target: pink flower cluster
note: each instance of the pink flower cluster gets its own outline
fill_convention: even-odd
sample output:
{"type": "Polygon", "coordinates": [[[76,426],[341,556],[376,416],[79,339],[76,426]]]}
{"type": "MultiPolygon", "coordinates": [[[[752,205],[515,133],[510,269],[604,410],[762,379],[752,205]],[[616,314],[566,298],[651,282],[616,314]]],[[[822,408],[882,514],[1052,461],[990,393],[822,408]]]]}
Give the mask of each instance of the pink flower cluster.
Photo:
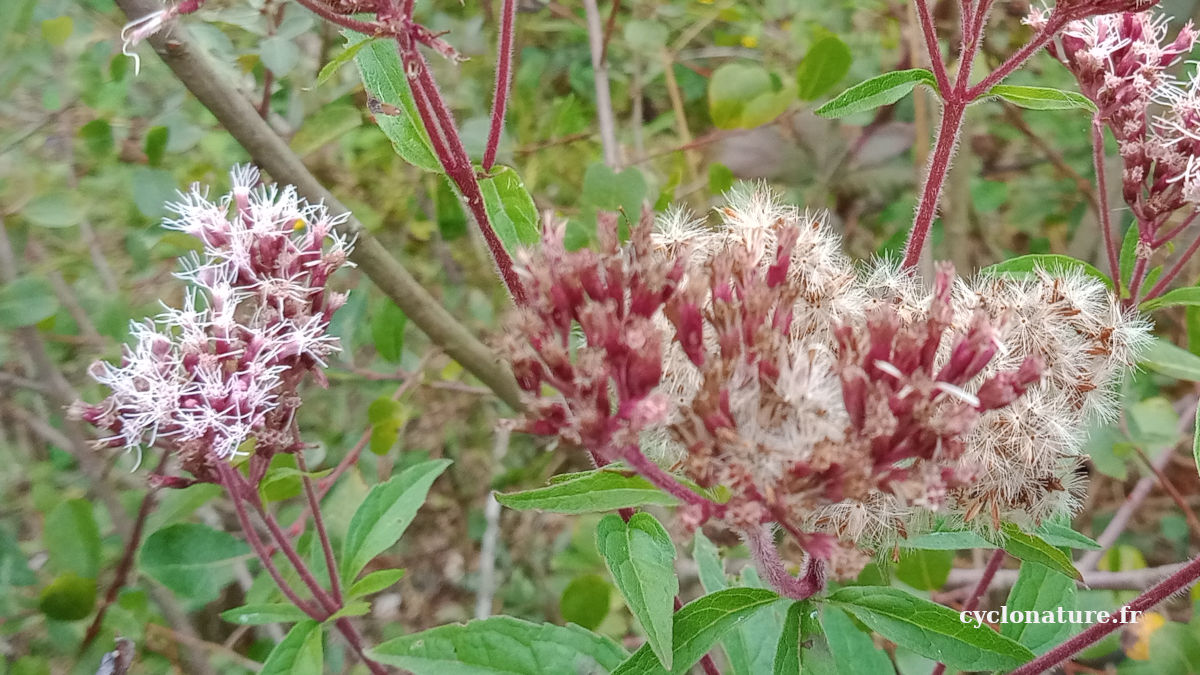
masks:
{"type": "Polygon", "coordinates": [[[101,443],[133,449],[151,445],[171,450],[182,458],[184,468],[201,481],[216,480],[214,464],[240,453],[253,452],[252,470],[264,470],[274,453],[296,451],[300,442],[293,415],[301,402],[296,388],[309,372],[323,382],[324,358],[339,349],[337,339],[328,333],[330,319],[347,297],[326,288],[331,274],[348,263],[350,244],[334,230],[344,217],[330,215],[323,205],[307,204],[292,187],[260,186],[258,169],[247,166],[232,171],[232,191],[214,203],[197,184],[169,208],[179,216],[164,225],[199,238],[204,254],[185,257],[179,277],[189,284],[181,307],[166,307],[158,317],[130,326],[136,343],[126,347],[120,366],[98,361],[91,369],[92,376],[111,391],[100,404],[77,404],[74,411],[79,417],[112,434],[101,443]]]}

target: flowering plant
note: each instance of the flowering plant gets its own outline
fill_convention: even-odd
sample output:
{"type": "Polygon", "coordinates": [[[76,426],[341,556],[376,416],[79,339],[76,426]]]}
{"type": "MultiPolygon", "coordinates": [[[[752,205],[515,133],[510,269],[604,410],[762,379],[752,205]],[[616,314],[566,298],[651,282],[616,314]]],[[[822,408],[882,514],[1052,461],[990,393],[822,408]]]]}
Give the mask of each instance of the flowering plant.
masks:
{"type": "MultiPolygon", "coordinates": [[[[130,455],[143,496],[133,516],[113,494],[106,505],[121,551],[99,603],[100,528],[84,498],[52,507],[43,529],[95,535],[94,555],[72,568],[62,543],[47,546],[55,576],[36,600],[39,617],[79,628],[81,672],[127,674],[152,646],[149,633],[129,634],[129,594],[143,573],[177,642],[258,672],[569,673],[747,673],[864,670],[1045,672],[1080,657],[1128,621],[1128,661],[1156,648],[1147,612],[1200,579],[1200,558],[1172,567],[1085,625],[1013,630],[1007,616],[1075,615],[1080,584],[1111,580],[1093,570],[1157,481],[1200,533],[1200,523],[1165,472],[1179,418],[1165,397],[1130,403],[1130,391],[1166,386],[1145,371],[1200,382],[1200,357],[1169,344],[1162,310],[1186,306],[1185,323],[1199,325],[1200,290],[1182,283],[1200,239],[1181,245],[1200,212],[1200,74],[1187,63],[1200,36],[1190,22],[1176,28],[1146,0],[1062,0],[1006,19],[991,0],[912,4],[912,47],[900,69],[862,81],[808,110],[847,75],[854,54],[840,38],[821,34],[789,83],[741,62],[686,71],[706,81],[710,120],[724,130],[826,124],[853,139],[831,169],[837,181],[859,166],[916,88],[913,128],[923,127],[931,100],[940,108],[932,148],[913,150],[924,168],[901,249],[861,256],[860,211],[842,208],[854,180],[830,190],[829,209],[794,207],[794,196],[753,171],[713,163],[701,211],[686,206],[701,147],[742,134],[693,139],[676,48],[634,7],[623,40],[663,53],[662,81],[680,137],[678,176],[653,200],[641,170],[650,70],[632,60],[636,161],[620,155],[607,50],[623,6],[615,1],[607,24],[592,0],[581,17],[550,3],[586,28],[590,71],[569,71],[571,87],[587,79],[604,160],[541,195],[504,164],[538,152],[505,145],[508,114],[546,83],[516,65],[517,0],[499,2],[491,105],[477,127],[458,123],[438,77],[456,77],[470,50],[406,0],[253,0],[257,72],[264,94],[255,106],[216,68],[187,27],[239,16],[201,1],[115,0],[127,16],[118,54],[134,61],[147,42],[254,160],[231,169],[229,192],[214,199],[200,183],[166,201],[162,240],[180,262],[158,311],[132,321],[120,356],[79,370],[80,396],[48,355],[40,319],[11,321],[34,370],[11,378],[66,411],[59,429],[31,419],[27,425],[73,453],[95,487],[112,480],[106,464],[130,455]],[[936,262],[974,177],[954,159],[977,149],[968,109],[997,101],[1042,148],[1046,146],[1015,109],[1090,115],[1091,184],[1050,147],[1047,156],[1079,180],[1079,230],[1094,233],[1096,263],[1062,254],[1005,255],[978,270],[969,256],[936,262]],[[437,239],[411,216],[403,234],[379,225],[397,185],[379,176],[354,198],[356,219],[310,171],[344,113],[371,135],[343,151],[390,146],[429,192],[403,208],[434,213],[437,239]],[[468,220],[495,272],[478,282],[504,296],[503,319],[480,339],[400,264],[402,243],[440,252],[437,274],[465,274],[443,245],[468,220]],[[341,28],[346,49],[321,63],[314,88],[339,77],[350,97],[284,142],[283,98],[303,99],[304,88],[279,83],[302,57],[309,23],[341,28]],[[1120,432],[1152,469],[1094,540],[1073,528],[1105,459],[1096,445],[1120,432]],[[509,536],[564,527],[582,531],[550,565],[585,570],[565,585],[532,573],[524,589],[509,536]],[[413,371],[383,372],[354,364],[369,291],[354,289],[356,267],[385,294],[370,312],[374,357],[413,371]],[[412,411],[413,391],[495,397],[498,410],[472,402],[412,411]],[[450,578],[439,593],[475,595],[474,621],[458,606],[433,610],[412,598],[450,578]],[[339,422],[368,389],[367,430],[349,450],[339,422]],[[1077,90],[1009,83],[1034,59],[1077,90]],[[188,636],[207,606],[220,600],[228,635],[188,636]],[[462,432],[466,445],[495,443],[490,459],[450,450],[446,438],[462,432]],[[423,381],[432,360],[446,357],[441,374],[467,372],[479,382],[423,381]],[[994,628],[988,595],[1008,573],[1011,592],[994,628]],[[527,465],[485,480],[462,471],[478,461],[499,465],[527,465]],[[403,342],[408,321],[429,339],[422,357],[403,342]],[[984,35],[1003,26],[1021,46],[999,51],[984,35]],[[950,568],[966,549],[990,552],[972,568],[950,568]],[[430,449],[392,452],[410,433],[430,449]],[[555,622],[539,601],[549,588],[558,599],[555,622]],[[399,379],[394,394],[374,396],[374,383],[399,379]],[[416,551],[415,537],[438,540],[443,548],[416,551]],[[680,559],[676,540],[692,540],[691,561],[680,559]],[[1167,448],[1152,462],[1145,438],[1167,448]],[[468,575],[462,549],[479,561],[468,575]]],[[[23,585],[40,565],[8,564],[9,536],[0,529],[0,585],[23,585]]],[[[145,163],[158,168],[167,144],[146,140],[145,163]]],[[[211,658],[190,654],[184,672],[212,672],[211,658]]],[[[4,231],[0,268],[15,270],[15,255],[4,231]]]]}

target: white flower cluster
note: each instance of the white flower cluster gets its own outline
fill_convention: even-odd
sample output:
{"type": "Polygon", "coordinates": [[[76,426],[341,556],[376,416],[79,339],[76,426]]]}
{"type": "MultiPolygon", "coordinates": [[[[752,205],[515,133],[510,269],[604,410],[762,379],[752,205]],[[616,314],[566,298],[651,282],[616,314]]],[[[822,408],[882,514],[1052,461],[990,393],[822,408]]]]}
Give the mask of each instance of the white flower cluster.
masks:
{"type": "Polygon", "coordinates": [[[299,402],[295,387],[307,371],[319,376],[326,357],[339,349],[337,339],[327,333],[331,316],[346,298],[325,288],[331,272],[346,265],[351,244],[334,230],[344,216],[331,216],[323,205],[307,204],[292,187],[257,187],[259,171],[247,166],[232,170],[232,190],[214,203],[197,184],[169,208],[178,216],[163,225],[193,235],[203,242],[203,254],[183,258],[183,271],[175,275],[189,284],[181,307],[167,307],[155,319],[131,325],[134,344],[126,347],[121,366],[100,362],[91,369],[93,377],[112,391],[107,400],[95,406],[81,405],[78,414],[95,425],[113,432],[104,442],[133,449],[158,444],[189,454],[199,469],[208,455],[221,459],[232,457],[247,440],[256,439],[258,448],[285,452],[294,441],[292,417],[299,402]]]}
{"type": "MultiPolygon", "coordinates": [[[[916,476],[908,493],[904,488],[814,508],[811,501],[796,502],[790,510],[808,531],[828,532],[866,548],[894,542],[899,533],[919,531],[936,513],[986,528],[998,520],[1038,520],[1071,509],[1076,488],[1075,471],[1085,430],[1092,421],[1114,416],[1116,388],[1149,338],[1149,324],[1122,309],[1102,281],[1075,271],[1058,274],[1039,269],[1022,278],[980,276],[973,281],[957,280],[950,295],[952,316],[935,361],[938,369],[951,360],[951,346],[978,327],[981,315],[994,330],[994,355],[982,372],[961,387],[948,382],[928,383],[947,398],[982,410],[967,438],[956,469],[965,479],[944,495],[928,494],[945,476],[916,476]],[[988,378],[1019,369],[1029,356],[1041,361],[1042,378],[1011,404],[991,409],[979,406],[979,388],[988,378]]],[[[918,277],[884,260],[859,271],[842,252],[840,239],[822,218],[782,204],[764,187],[731,192],[715,229],[675,211],[657,222],[654,240],[665,260],[688,255],[687,270],[709,269],[722,258],[750,255],[750,265],[764,270],[772,264],[778,232],[798,226],[799,234],[791,253],[788,281],[796,290],[789,342],[774,365],[780,375],[769,382],[758,376],[760,366],[734,365],[725,378],[727,409],[746,448],[738,463],[750,467],[747,479],[773,499],[785,501],[790,467],[862,463],[861,449],[850,448],[850,421],[839,376],[836,327],[843,324],[863,333],[874,311],[885,307],[906,323],[928,321],[933,294],[918,277]]],[[[702,392],[705,377],[676,341],[666,319],[660,319],[666,340],[662,391],[673,403],[663,426],[643,433],[645,451],[669,463],[696,451],[673,430],[702,392]]],[[[704,337],[708,359],[719,360],[721,349],[711,332],[704,337]]],[[[894,364],[876,360],[874,366],[884,373],[900,373],[894,364]]],[[[713,322],[711,299],[704,309],[713,322]]],[[[951,424],[934,419],[931,426],[951,424]]]]}

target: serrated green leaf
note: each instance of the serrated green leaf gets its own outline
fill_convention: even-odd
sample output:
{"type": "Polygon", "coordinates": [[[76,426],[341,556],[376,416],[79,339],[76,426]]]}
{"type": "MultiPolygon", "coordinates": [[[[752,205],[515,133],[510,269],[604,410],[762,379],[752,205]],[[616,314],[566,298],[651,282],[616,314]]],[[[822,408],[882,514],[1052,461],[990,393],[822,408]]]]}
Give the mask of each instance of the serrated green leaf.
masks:
{"type": "Polygon", "coordinates": [[[813,611],[812,603],[805,601],[795,601],[789,605],[785,620],[776,647],[773,670],[773,675],[797,675],[802,672],[800,659],[801,627],[801,618],[804,613],[813,611]]]}
{"type": "Polygon", "coordinates": [[[1030,274],[1036,269],[1042,269],[1051,273],[1073,271],[1078,271],[1093,277],[1103,282],[1108,288],[1112,288],[1112,281],[1098,269],[1089,263],[1069,256],[1056,254],[1031,254],[1018,257],[980,269],[980,275],[999,276],[1020,276],[1030,274]]]}
{"type": "Polygon", "coordinates": [[[1005,551],[1023,561],[1037,563],[1068,577],[1082,581],[1082,576],[1072,563],[1070,557],[1058,549],[1052,546],[1036,535],[1025,532],[1013,523],[1003,523],[1000,532],[1003,537],[1002,545],[1005,551]]]}
{"type": "Polygon", "coordinates": [[[902,554],[895,570],[896,577],[913,588],[920,590],[931,590],[939,588],[947,581],[953,563],[954,555],[953,550],[917,549],[911,549],[902,554]]]}
{"type": "Polygon", "coordinates": [[[673,624],[672,658],[673,668],[668,671],[662,667],[649,645],[645,645],[615,670],[611,675],[660,675],[664,673],[682,675],[700,660],[725,633],[760,610],[777,601],[780,596],[766,589],[744,588],[729,588],[702,597],[686,605],[675,613],[673,624]]]}
{"type": "Polygon", "coordinates": [[[873,109],[885,105],[889,105],[898,101],[907,95],[917,86],[923,84],[937,90],[936,78],[930,71],[923,69],[911,69],[886,73],[860,83],[844,91],[835,98],[816,110],[816,114],[828,118],[836,118],[873,109]]]}
{"type": "Polygon", "coordinates": [[[502,505],[515,510],[527,510],[534,509],[551,512],[573,514],[613,511],[617,509],[656,505],[671,506],[677,503],[674,498],[658,489],[640,476],[623,474],[600,469],[590,472],[582,473],[568,480],[553,483],[545,487],[514,493],[497,493],[496,498],[502,505]]]}
{"type": "Polygon", "coordinates": [[[821,96],[845,77],[853,60],[853,56],[849,48],[840,38],[830,35],[819,40],[810,47],[797,69],[796,78],[798,99],[806,101],[811,101],[821,96]]]}
{"type": "Polygon", "coordinates": [[[181,596],[202,601],[214,600],[223,588],[233,580],[233,563],[239,558],[250,554],[249,547],[228,533],[195,523],[181,523],[168,526],[149,535],[143,544],[138,557],[140,569],[181,596]]]}
{"type": "Polygon", "coordinates": [[[359,68],[366,89],[369,95],[380,102],[394,107],[388,111],[395,114],[377,114],[376,120],[380,128],[389,139],[398,155],[411,164],[429,172],[443,173],[443,169],[434,152],[415,105],[404,69],[393,41],[383,40],[368,41],[365,37],[356,33],[348,33],[347,49],[356,49],[354,59],[359,68]]]}
{"type": "Polygon", "coordinates": [[[303,673],[322,673],[324,665],[321,626],[315,621],[306,619],[296,624],[271,652],[260,670],[258,675],[299,675],[303,673]]]}
{"type": "Polygon", "coordinates": [[[73,573],[83,578],[96,579],[100,568],[101,546],[100,530],[95,519],[92,502],[85,499],[71,499],[60,503],[47,515],[43,532],[43,542],[46,547],[52,569],[61,572],[73,573]]]}
{"type": "Polygon", "coordinates": [[[1140,308],[1143,312],[1147,312],[1174,306],[1182,306],[1193,307],[1200,306],[1200,286],[1174,289],[1158,297],[1141,304],[1140,308]]]}
{"type": "Polygon", "coordinates": [[[405,573],[405,569],[390,569],[371,572],[352,584],[347,592],[348,598],[355,598],[372,594],[389,588],[401,579],[405,573]]]}
{"type": "Polygon", "coordinates": [[[1177,379],[1191,381],[1200,381],[1200,357],[1176,346],[1159,336],[1155,336],[1146,350],[1140,356],[1140,363],[1152,370],[1177,379]]]}
{"type": "Polygon", "coordinates": [[[1005,85],[996,85],[988,92],[987,96],[997,96],[1019,107],[1035,110],[1064,110],[1077,109],[1095,112],[1097,109],[1094,103],[1082,94],[1045,87],[1005,85]]]}
{"type": "Polygon", "coordinates": [[[616,668],[626,656],[626,652],[612,640],[571,625],[536,624],[511,617],[493,617],[464,624],[451,624],[390,640],[369,651],[369,655],[380,662],[410,671],[415,675],[515,675],[602,674],[616,668]]]}
{"type": "Polygon", "coordinates": [[[342,67],[346,64],[355,59],[358,52],[365,46],[371,43],[377,39],[376,37],[370,37],[350,44],[320,69],[316,81],[316,86],[320,86],[324,84],[342,67]]]}
{"type": "Polygon", "coordinates": [[[945,664],[951,669],[972,670],[997,670],[1010,669],[1032,660],[1035,656],[1028,648],[986,627],[980,629],[961,621],[958,613],[947,607],[911,595],[898,589],[883,587],[852,586],[840,589],[829,596],[827,602],[844,609],[884,637],[917,653],[945,664]]]}
{"type": "Polygon", "coordinates": [[[634,514],[627,522],[614,513],[604,517],[596,527],[597,547],[626,603],[647,636],[647,643],[665,669],[672,669],[672,618],[674,611],[674,598],[680,589],[674,567],[676,550],[665,528],[649,513],[640,512],[634,514]]]}
{"type": "Polygon", "coordinates": [[[353,580],[369,561],[396,543],[401,537],[423,503],[434,480],[451,464],[450,460],[440,459],[425,462],[412,467],[386,482],[373,487],[352,517],[343,543],[341,560],[343,578],[347,581],[353,580]]]}
{"type": "Polygon", "coordinates": [[[521,248],[530,246],[539,240],[541,231],[536,206],[517,173],[510,167],[497,165],[492,168],[488,177],[479,179],[480,188],[483,195],[484,205],[495,233],[508,252],[513,253],[521,248]]]}
{"type": "MultiPolygon", "coordinates": [[[[1053,613],[1056,620],[1059,607],[1068,612],[1076,608],[1076,584],[1070,579],[1039,564],[1027,561],[1022,563],[1016,582],[1010,591],[1006,604],[1010,611],[1047,611],[1053,613]]],[[[1057,644],[1070,635],[1073,626],[1068,622],[1053,620],[1045,622],[1009,622],[1001,624],[1000,633],[1021,643],[1035,653],[1040,654],[1057,644]]]]}
{"type": "Polygon", "coordinates": [[[261,625],[277,623],[290,623],[304,620],[308,618],[306,614],[296,606],[289,603],[264,603],[262,604],[251,604],[223,611],[220,615],[222,619],[231,623],[242,625],[261,625]]]}
{"type": "MultiPolygon", "coordinates": [[[[815,650],[806,649],[802,652],[803,674],[811,672],[815,675],[880,675],[893,673],[894,669],[886,654],[877,649],[870,635],[859,628],[846,613],[834,607],[825,606],[822,612],[820,626],[823,636],[811,636],[815,650]],[[825,656],[824,662],[817,662],[817,656],[825,656]]],[[[810,636],[806,632],[805,641],[809,640],[810,636]]]]}
{"type": "Polygon", "coordinates": [[[566,587],[560,597],[559,608],[563,621],[575,624],[589,630],[596,630],[607,616],[609,612],[612,587],[605,578],[597,574],[586,574],[574,578],[566,587]]]}

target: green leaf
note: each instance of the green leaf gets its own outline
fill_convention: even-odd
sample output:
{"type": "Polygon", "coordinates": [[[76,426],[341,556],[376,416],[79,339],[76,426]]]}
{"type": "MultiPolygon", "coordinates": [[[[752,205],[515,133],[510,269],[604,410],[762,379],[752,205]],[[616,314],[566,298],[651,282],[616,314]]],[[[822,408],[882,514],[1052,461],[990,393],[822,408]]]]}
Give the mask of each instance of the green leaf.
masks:
{"type": "Polygon", "coordinates": [[[39,610],[49,618],[58,621],[75,621],[83,619],[90,615],[95,605],[97,590],[96,581],[92,578],[85,578],[70,572],[68,572],[58,577],[43,589],[39,597],[39,610]]]}
{"type": "Polygon", "coordinates": [[[1196,464],[1198,472],[1200,472],[1200,406],[1197,407],[1194,430],[1193,455],[1194,463],[1196,464]]]}
{"type": "Polygon", "coordinates": [[[376,120],[380,128],[389,139],[398,155],[411,164],[429,172],[443,173],[443,169],[433,150],[416,108],[404,69],[394,42],[386,40],[370,40],[356,33],[346,33],[348,37],[347,50],[356,49],[354,59],[359,68],[368,94],[381,103],[390,106],[387,113],[376,114],[376,120]]]}
{"type": "Polygon", "coordinates": [[[1056,620],[1038,623],[1009,621],[1000,625],[1000,634],[1011,638],[1039,654],[1056,645],[1070,635],[1072,628],[1070,622],[1057,622],[1057,612],[1060,607],[1065,611],[1074,610],[1076,602],[1076,587],[1072,580],[1039,564],[1026,561],[1022,563],[1017,580],[1010,592],[1006,604],[1009,610],[1052,612],[1056,620]]]}
{"type": "Polygon", "coordinates": [[[836,608],[827,606],[822,610],[820,626],[824,636],[818,641],[816,635],[804,634],[804,640],[813,639],[815,650],[805,649],[801,655],[803,667],[802,672],[828,673],[832,675],[877,675],[885,673],[893,673],[894,669],[886,654],[876,648],[870,635],[859,628],[846,613],[836,608]],[[816,657],[824,657],[825,663],[820,663],[816,657]]]}
{"type": "Polygon", "coordinates": [[[360,616],[367,614],[371,607],[370,602],[363,600],[355,600],[348,602],[340,609],[324,620],[323,624],[329,624],[334,623],[339,619],[347,617],[360,616]]]}
{"type": "Polygon", "coordinates": [[[1140,363],[1152,370],[1177,379],[1200,382],[1200,357],[1176,346],[1159,336],[1155,336],[1146,350],[1141,354],[1140,363]]]}
{"type": "Polygon", "coordinates": [[[405,405],[386,396],[381,396],[372,401],[368,408],[368,419],[372,426],[372,432],[369,448],[372,453],[378,455],[385,455],[397,441],[401,429],[407,422],[409,415],[408,409],[405,405]]]}
{"type": "Polygon", "coordinates": [[[440,459],[425,462],[409,468],[399,475],[384,483],[374,486],[352,517],[343,545],[341,560],[343,578],[348,581],[354,579],[370,560],[396,543],[401,537],[423,503],[434,480],[451,464],[450,460],[440,459]]]}
{"type": "Polygon", "coordinates": [[[912,69],[890,72],[867,80],[844,91],[835,98],[816,110],[816,114],[828,118],[837,118],[895,103],[910,93],[917,85],[924,84],[937,89],[936,79],[930,71],[922,69],[912,69]]]}
{"type": "Polygon", "coordinates": [[[806,101],[815,100],[839,82],[849,71],[853,56],[848,46],[839,38],[831,35],[817,41],[810,47],[797,69],[796,78],[798,99],[806,101]]]}
{"type": "Polygon", "coordinates": [[[536,206],[520,178],[512,168],[498,165],[492,168],[489,177],[481,178],[479,182],[484,200],[484,205],[494,230],[506,250],[511,253],[520,248],[532,245],[540,239],[541,230],[536,206]]]}
{"type": "Polygon", "coordinates": [[[316,81],[316,86],[320,86],[324,84],[346,64],[355,59],[358,52],[365,46],[371,43],[377,39],[376,37],[370,37],[350,44],[320,69],[316,81]]]}
{"type": "Polygon", "coordinates": [[[668,671],[663,668],[648,644],[643,646],[615,670],[611,675],[658,675],[662,673],[683,674],[702,658],[724,634],[760,610],[778,600],[780,596],[766,589],[746,588],[729,588],[702,597],[686,605],[675,613],[673,624],[672,658],[673,668],[668,671]]]}
{"type": "Polygon", "coordinates": [[[281,35],[271,35],[262,39],[259,45],[259,53],[263,66],[276,76],[281,78],[286,76],[295,68],[301,56],[301,51],[295,40],[281,35]]]}
{"type": "Polygon", "coordinates": [[[468,231],[468,220],[460,199],[455,192],[448,178],[443,178],[436,179],[436,188],[434,192],[434,204],[439,232],[445,241],[453,241],[466,235],[468,231]]]}
{"type": "Polygon", "coordinates": [[[716,195],[728,191],[733,185],[735,181],[735,176],[731,169],[724,165],[718,162],[713,162],[709,164],[708,174],[709,190],[710,194],[716,195]]]}
{"type": "Polygon", "coordinates": [[[73,33],[73,18],[65,15],[41,21],[41,32],[44,39],[51,45],[55,47],[61,47],[73,33]]]}
{"type": "Polygon", "coordinates": [[[147,130],[144,140],[144,151],[146,155],[148,165],[152,167],[157,167],[161,166],[166,150],[169,138],[169,129],[164,126],[157,126],[147,130]]]}
{"type": "Polygon", "coordinates": [[[801,626],[801,618],[804,613],[813,611],[813,606],[811,602],[803,601],[795,601],[790,604],[787,613],[776,648],[773,670],[773,675],[797,675],[802,672],[800,660],[801,626]]]}
{"type": "Polygon", "coordinates": [[[963,530],[959,531],[943,531],[931,532],[908,539],[900,541],[900,547],[908,549],[941,550],[949,551],[979,548],[995,548],[994,544],[988,541],[974,531],[963,530]]]}
{"type": "Polygon", "coordinates": [[[141,570],[178,594],[187,598],[211,602],[234,577],[232,566],[235,560],[250,553],[248,546],[228,533],[195,523],[180,523],[168,526],[151,534],[143,544],[139,554],[139,566],[141,570]]]}
{"type": "Polygon", "coordinates": [[[1179,417],[1170,401],[1161,396],[1153,396],[1128,406],[1126,410],[1126,419],[1130,440],[1145,451],[1176,445],[1181,440],[1177,431],[1179,424],[1179,417]]]}
{"type": "Polygon", "coordinates": [[[1068,577],[1082,581],[1082,576],[1072,563],[1070,558],[1060,550],[1052,546],[1037,536],[1023,531],[1016,525],[1012,523],[1004,523],[1001,527],[1001,533],[1004,538],[1002,544],[1005,551],[1023,561],[1037,563],[1068,577]]]}
{"type": "Polygon", "coordinates": [[[322,673],[324,664],[321,626],[315,621],[306,619],[296,624],[269,654],[258,675],[297,675],[322,673]]]}
{"type": "Polygon", "coordinates": [[[840,589],[829,596],[826,601],[844,609],[884,637],[919,654],[946,664],[950,669],[973,670],[1000,670],[1014,668],[1034,658],[1032,651],[1010,638],[1001,635],[988,628],[978,629],[961,621],[958,613],[947,607],[913,596],[898,589],[883,587],[852,586],[840,589]]]}
{"type": "Polygon", "coordinates": [[[501,616],[459,624],[451,624],[389,640],[369,651],[369,655],[380,662],[410,671],[415,675],[554,675],[576,673],[606,673],[619,665],[627,653],[612,640],[571,625],[536,624],[511,617],[501,616]]]}
{"type": "Polygon", "coordinates": [[[1050,254],[1031,254],[1018,257],[980,269],[980,275],[999,276],[1024,276],[1032,273],[1037,269],[1042,269],[1053,274],[1073,271],[1077,271],[1093,277],[1101,281],[1111,290],[1112,281],[1098,269],[1086,262],[1066,255],[1050,254]]]}
{"type": "Polygon", "coordinates": [[[563,621],[573,623],[589,630],[595,630],[602,623],[609,613],[611,593],[611,586],[605,578],[597,574],[586,574],[574,578],[565,588],[560,598],[559,607],[563,621]]]}
{"type": "MultiPolygon", "coordinates": [[[[788,601],[782,599],[749,617],[724,635],[720,641],[730,666],[731,675],[759,675],[773,670],[775,653],[782,627],[786,619],[788,601]]],[[[742,568],[740,586],[750,588],[765,588],[754,565],[742,568]]]]}
{"type": "Polygon", "coordinates": [[[1139,238],[1139,230],[1136,224],[1131,224],[1126,230],[1122,241],[1122,245],[1119,254],[1118,266],[1123,289],[1123,295],[1128,295],[1129,282],[1136,259],[1136,251],[1139,238]]]}
{"type": "Polygon", "coordinates": [[[627,605],[645,632],[648,644],[664,668],[672,669],[672,616],[674,612],[674,598],[678,593],[679,587],[674,565],[676,550],[665,528],[651,514],[640,512],[634,514],[627,523],[619,515],[611,514],[604,517],[597,526],[597,547],[625,600],[627,605]]]}
{"type": "Polygon", "coordinates": [[[36,583],[36,576],[29,567],[26,556],[22,553],[17,540],[9,534],[7,530],[0,528],[0,588],[32,585],[36,583]]]}
{"type": "Polygon", "coordinates": [[[133,169],[131,176],[131,181],[134,187],[132,195],[135,206],[142,215],[150,219],[158,219],[167,215],[166,203],[174,199],[177,187],[174,177],[165,169],[140,166],[133,169]]]}
{"type": "Polygon", "coordinates": [[[58,299],[49,283],[41,278],[27,276],[19,278],[8,284],[0,285],[0,328],[11,329],[34,325],[56,314],[59,307],[58,299]]]}
{"type": "Polygon", "coordinates": [[[92,502],[85,499],[72,499],[60,503],[47,515],[43,532],[43,540],[52,566],[56,571],[73,573],[85,578],[96,579],[99,571],[101,551],[100,531],[95,519],[92,502]]]}
{"type": "Polygon", "coordinates": [[[1193,307],[1200,306],[1200,286],[1174,289],[1156,298],[1147,301],[1141,304],[1140,309],[1144,312],[1175,306],[1184,306],[1193,307]]]}
{"type": "Polygon", "coordinates": [[[296,606],[289,603],[265,603],[263,604],[251,604],[227,610],[221,613],[221,618],[228,622],[241,625],[261,625],[279,623],[290,623],[304,620],[309,617],[296,606]]]}
{"type": "Polygon", "coordinates": [[[708,95],[710,115],[715,126],[725,129],[757,127],[773,120],[785,111],[795,97],[795,83],[792,79],[787,81],[757,64],[739,63],[728,63],[719,67],[709,80],[708,95]]]}
{"type": "Polygon", "coordinates": [[[111,124],[107,120],[97,118],[80,127],[78,134],[91,154],[101,157],[109,155],[114,150],[113,132],[111,124]]]}
{"type": "Polygon", "coordinates": [[[1034,110],[1067,110],[1076,109],[1096,112],[1097,108],[1094,103],[1084,96],[1078,93],[1044,87],[1003,85],[996,85],[988,92],[987,96],[996,96],[1019,107],[1034,110]]]}
{"type": "Polygon", "coordinates": [[[61,228],[77,225],[85,216],[85,209],[74,193],[50,192],[36,197],[30,201],[21,209],[20,214],[31,223],[38,226],[48,228],[61,228]]]}
{"type": "Polygon", "coordinates": [[[376,352],[385,360],[392,363],[399,363],[403,352],[407,314],[388,299],[371,322],[371,331],[376,352]]]}
{"type": "Polygon", "coordinates": [[[948,550],[913,549],[903,553],[895,570],[896,577],[913,588],[920,590],[933,590],[941,587],[947,581],[954,558],[954,551],[948,550]]]}
{"type": "Polygon", "coordinates": [[[1053,546],[1087,550],[1098,550],[1102,548],[1098,542],[1072,529],[1068,525],[1046,521],[1036,529],[1036,533],[1045,541],[1053,546]]]}
{"type": "Polygon", "coordinates": [[[623,212],[625,216],[634,222],[640,217],[643,203],[646,198],[647,188],[645,178],[641,171],[633,166],[617,173],[602,163],[590,164],[585,171],[581,201],[586,206],[608,211],[623,212]]]}
{"type": "Polygon", "coordinates": [[[515,510],[529,510],[534,509],[557,513],[575,514],[612,511],[618,509],[655,505],[672,506],[677,503],[675,498],[661,491],[640,476],[623,474],[615,471],[597,469],[545,487],[514,493],[497,493],[496,498],[502,505],[515,510]]]}
{"type": "Polygon", "coordinates": [[[716,546],[705,536],[701,530],[697,529],[694,535],[693,546],[693,558],[697,564],[699,580],[706,593],[713,593],[728,587],[728,582],[724,570],[724,566],[716,546]]]}
{"type": "Polygon", "coordinates": [[[405,575],[405,569],[388,569],[371,572],[352,584],[347,592],[347,597],[354,598],[365,596],[384,590],[392,586],[405,575]]]}
{"type": "Polygon", "coordinates": [[[626,23],[624,29],[624,38],[630,48],[643,53],[653,53],[665,46],[669,37],[669,30],[666,25],[656,21],[641,19],[634,19],[626,23]]]}
{"type": "Polygon", "coordinates": [[[302,125],[292,137],[289,144],[299,156],[304,157],[337,140],[349,132],[363,125],[362,113],[357,107],[348,103],[337,102],[324,106],[305,118],[302,125]]]}

